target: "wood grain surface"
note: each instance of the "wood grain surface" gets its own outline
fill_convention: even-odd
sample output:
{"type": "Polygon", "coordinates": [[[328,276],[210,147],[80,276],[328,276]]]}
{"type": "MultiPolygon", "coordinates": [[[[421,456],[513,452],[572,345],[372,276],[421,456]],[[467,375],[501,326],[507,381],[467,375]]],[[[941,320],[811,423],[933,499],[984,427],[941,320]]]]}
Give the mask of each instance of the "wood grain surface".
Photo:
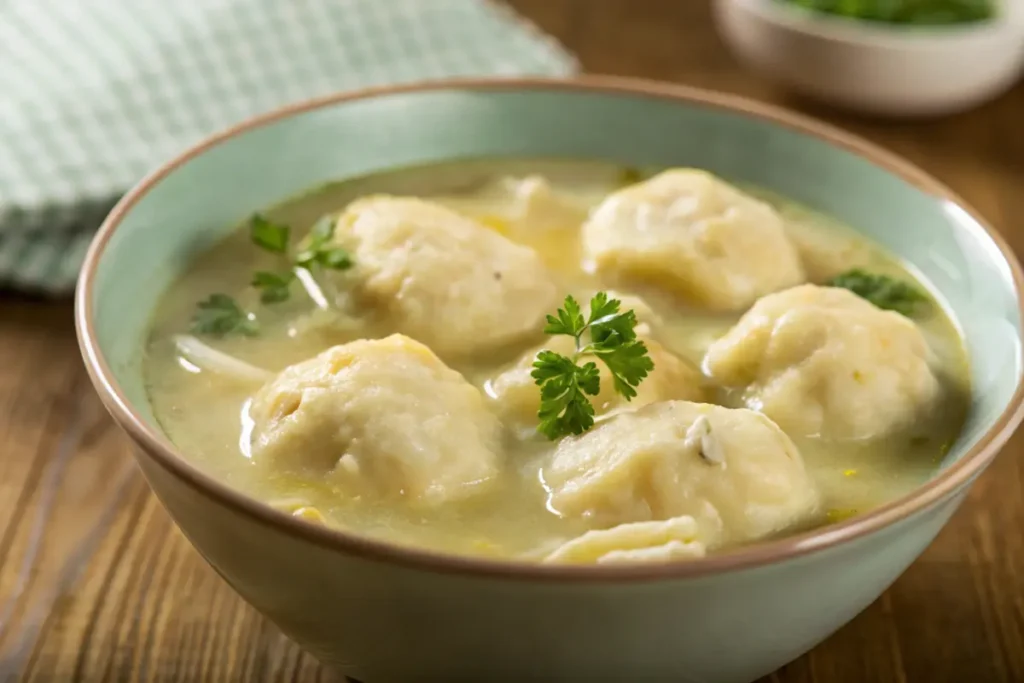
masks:
{"type": "MultiPolygon", "coordinates": [[[[125,442],[94,396],[77,353],[70,302],[47,302],[0,294],[0,683],[15,681],[303,682],[336,680],[246,605],[209,569],[171,524],[133,465],[125,442]]],[[[934,544],[880,600],[815,650],[764,680],[776,683],[1010,683],[1024,680],[1024,437],[1018,435],[973,489],[967,502],[934,544]]],[[[1024,246],[1024,83],[994,103],[969,113],[933,122],[889,123],[856,119],[794,100],[736,65],[715,35],[705,0],[509,0],[511,4],[574,51],[590,72],[661,79],[738,93],[800,109],[860,133],[903,154],[953,187],[993,222],[1019,253],[1024,246]]]]}

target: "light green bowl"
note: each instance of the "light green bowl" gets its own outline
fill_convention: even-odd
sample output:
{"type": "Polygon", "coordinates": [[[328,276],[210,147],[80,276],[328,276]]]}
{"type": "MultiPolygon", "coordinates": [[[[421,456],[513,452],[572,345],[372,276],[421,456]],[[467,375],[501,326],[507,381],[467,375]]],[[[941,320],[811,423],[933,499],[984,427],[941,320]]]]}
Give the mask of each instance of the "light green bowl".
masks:
{"type": "Polygon", "coordinates": [[[83,355],[99,394],[136,445],[136,456],[152,488],[194,546],[237,592],[323,662],[367,683],[416,680],[665,680],[710,683],[747,683],[804,653],[872,602],[929,544],[1022,418],[1020,268],[1003,241],[952,193],[917,169],[870,144],[811,120],[743,100],[661,84],[588,78],[580,82],[526,81],[455,82],[377,90],[319,100],[249,122],[194,147],[138,184],[115,208],[92,245],[78,288],[76,318],[83,355]],[[457,158],[507,155],[606,159],[634,165],[683,165],[707,168],[731,181],[762,186],[841,219],[908,260],[942,293],[965,332],[976,391],[966,427],[935,478],[908,496],[866,515],[817,531],[688,563],[624,567],[545,566],[452,557],[399,547],[303,523],[229,489],[193,467],[162,435],[148,405],[140,367],[140,350],[156,300],[190,259],[255,210],[329,181],[395,167],[457,158]]]}

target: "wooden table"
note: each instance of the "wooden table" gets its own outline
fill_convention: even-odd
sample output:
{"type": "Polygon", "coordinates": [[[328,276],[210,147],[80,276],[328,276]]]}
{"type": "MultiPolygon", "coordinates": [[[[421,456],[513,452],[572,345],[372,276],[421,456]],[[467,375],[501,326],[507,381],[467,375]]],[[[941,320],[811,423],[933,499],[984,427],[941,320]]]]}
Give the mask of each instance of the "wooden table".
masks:
{"type": "MultiPolygon", "coordinates": [[[[175,529],[132,464],[126,444],[93,395],[77,353],[69,302],[42,302],[9,295],[0,302],[0,681],[189,681],[314,681],[334,679],[246,605],[212,572],[175,529]]],[[[775,683],[953,683],[1024,682],[1024,437],[1018,435],[974,488],[961,511],[923,557],[873,606],[811,653],[768,678],[775,683]]],[[[513,0],[512,4],[575,51],[588,71],[662,79],[740,93],[810,111],[895,149],[948,183],[994,222],[1019,252],[1024,244],[1024,83],[997,101],[969,114],[929,123],[872,123],[804,106],[737,67],[713,32],[706,3],[701,0],[513,0]]]]}

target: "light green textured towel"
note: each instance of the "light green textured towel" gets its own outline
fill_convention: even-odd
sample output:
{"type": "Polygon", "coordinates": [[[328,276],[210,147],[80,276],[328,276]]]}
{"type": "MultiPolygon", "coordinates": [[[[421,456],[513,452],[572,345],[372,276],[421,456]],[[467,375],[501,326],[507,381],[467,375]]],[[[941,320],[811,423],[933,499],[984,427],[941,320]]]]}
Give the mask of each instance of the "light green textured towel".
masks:
{"type": "Polygon", "coordinates": [[[58,0],[8,0],[0,3],[0,286],[60,295],[71,291],[90,238],[113,202],[145,173],[203,137],[253,115],[293,102],[345,89],[442,77],[481,75],[564,75],[575,71],[576,63],[560,46],[504,7],[486,0],[58,0]]]}

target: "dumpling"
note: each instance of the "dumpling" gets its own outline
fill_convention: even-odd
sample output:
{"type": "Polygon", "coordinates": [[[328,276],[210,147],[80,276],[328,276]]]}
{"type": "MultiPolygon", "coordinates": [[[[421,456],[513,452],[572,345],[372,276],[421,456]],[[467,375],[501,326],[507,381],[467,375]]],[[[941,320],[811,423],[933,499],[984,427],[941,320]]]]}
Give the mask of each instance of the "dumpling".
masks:
{"type": "Polygon", "coordinates": [[[503,233],[512,232],[524,236],[538,233],[568,231],[577,236],[580,224],[587,218],[589,202],[578,196],[554,187],[545,176],[537,174],[511,175],[494,178],[474,188],[471,195],[461,194],[434,196],[434,200],[461,213],[476,216],[485,224],[503,233]]]}
{"type": "Polygon", "coordinates": [[[747,307],[760,296],[802,283],[806,278],[797,252],[787,237],[781,217],[771,206],[742,192],[705,171],[675,168],[607,196],[582,228],[584,256],[599,272],[650,281],[708,308],[731,311],[747,307]]]}
{"type": "Polygon", "coordinates": [[[590,519],[595,526],[610,526],[630,522],[663,520],[684,516],[693,517],[707,543],[734,544],[758,539],[810,520],[819,510],[819,495],[793,442],[768,417],[752,411],[684,401],[668,401],[621,413],[580,436],[563,438],[542,474],[550,508],[563,516],[590,519]]]}
{"type": "MultiPolygon", "coordinates": [[[[670,399],[701,400],[704,396],[703,379],[699,371],[655,341],[641,337],[648,348],[648,353],[654,364],[654,370],[636,387],[637,395],[629,402],[615,392],[610,374],[602,363],[597,362],[600,373],[600,393],[590,399],[598,416],[622,408],[635,407],[670,399]]],[[[494,400],[494,409],[505,423],[518,429],[534,429],[538,423],[537,415],[540,404],[540,391],[531,375],[533,362],[540,350],[547,349],[569,356],[574,350],[574,340],[565,335],[549,338],[547,343],[528,352],[512,367],[487,382],[486,393],[494,400]]]]}
{"type": "Polygon", "coordinates": [[[555,191],[543,176],[531,175],[523,178],[507,178],[502,180],[507,193],[512,197],[513,214],[512,220],[524,229],[538,231],[571,229],[574,234],[587,215],[586,207],[555,191]]]}
{"type": "MultiPolygon", "coordinates": [[[[620,301],[620,311],[627,311],[632,310],[635,314],[638,323],[636,329],[637,334],[641,336],[650,335],[652,331],[662,326],[664,321],[660,315],[641,297],[634,295],[622,293],[612,289],[604,290],[608,298],[620,301]]],[[[585,312],[589,315],[590,309],[589,302],[585,307],[585,312]]]]}
{"type": "Polygon", "coordinates": [[[420,199],[380,195],[363,198],[351,203],[338,219],[333,240],[354,254],[355,268],[340,275],[359,303],[384,314],[393,328],[423,342],[442,355],[485,352],[540,332],[545,314],[555,307],[558,289],[536,251],[513,242],[469,218],[437,204],[420,199]]]}
{"type": "Polygon", "coordinates": [[[707,540],[702,538],[698,524],[692,516],[683,516],[661,521],[638,522],[621,524],[610,529],[588,531],[582,535],[565,543],[544,558],[545,563],[614,564],[640,562],[662,562],[684,559],[697,559],[705,556],[707,540]]]}
{"type": "Polygon", "coordinates": [[[710,346],[702,365],[711,378],[726,385],[743,389],[744,404],[767,415],[789,433],[839,439],[866,439],[882,436],[910,423],[939,397],[940,385],[931,368],[931,352],[921,332],[912,321],[895,312],[884,311],[846,289],[805,285],[764,297],[753,306],[727,334],[710,346]]]}
{"type": "Polygon", "coordinates": [[[486,408],[480,392],[456,372],[443,364],[425,345],[398,334],[378,340],[360,340],[331,348],[313,358],[288,367],[255,394],[248,412],[252,421],[251,456],[256,465],[278,473],[295,473],[325,480],[357,495],[365,493],[382,497],[402,497],[417,504],[434,505],[471,496],[499,473],[500,423],[486,408]]]}

